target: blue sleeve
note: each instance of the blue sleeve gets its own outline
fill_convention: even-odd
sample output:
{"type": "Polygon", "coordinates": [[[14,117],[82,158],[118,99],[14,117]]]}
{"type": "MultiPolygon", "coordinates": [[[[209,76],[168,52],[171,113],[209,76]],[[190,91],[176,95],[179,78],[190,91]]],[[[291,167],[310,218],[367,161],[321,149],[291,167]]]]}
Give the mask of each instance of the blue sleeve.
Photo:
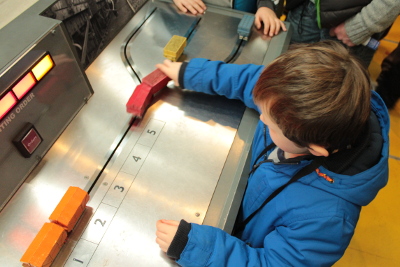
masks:
{"type": "Polygon", "coordinates": [[[192,228],[189,234],[189,239],[186,246],[177,262],[181,266],[194,266],[198,267],[203,266],[217,267],[222,266],[232,267],[241,266],[255,266],[264,267],[287,266],[307,267],[316,266],[332,266],[343,254],[351,239],[354,229],[354,224],[352,224],[342,218],[335,216],[316,216],[313,218],[304,218],[295,221],[288,225],[278,227],[264,238],[264,248],[254,248],[237,238],[228,234],[220,229],[211,226],[192,224],[192,228]]]}
{"type": "Polygon", "coordinates": [[[264,66],[249,64],[242,65],[230,64],[220,61],[213,61],[197,58],[199,59],[193,59],[184,67],[183,81],[183,85],[181,84],[184,88],[213,95],[221,95],[231,99],[236,99],[240,100],[248,107],[258,110],[252,98],[252,91],[264,67],[264,66]]]}

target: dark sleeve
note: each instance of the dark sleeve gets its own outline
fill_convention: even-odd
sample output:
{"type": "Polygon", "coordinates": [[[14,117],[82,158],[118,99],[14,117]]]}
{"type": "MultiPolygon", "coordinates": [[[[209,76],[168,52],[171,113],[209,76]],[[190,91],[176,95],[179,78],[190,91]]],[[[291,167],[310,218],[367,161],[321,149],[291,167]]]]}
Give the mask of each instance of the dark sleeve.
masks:
{"type": "Polygon", "coordinates": [[[167,251],[167,256],[168,256],[177,260],[178,260],[188,241],[188,235],[191,229],[191,224],[185,221],[186,220],[181,220],[176,233],[167,251]]]}
{"type": "Polygon", "coordinates": [[[258,0],[257,3],[257,8],[264,7],[270,8],[270,9],[274,10],[274,5],[272,1],[270,0],[258,0]]]}
{"type": "Polygon", "coordinates": [[[182,64],[179,71],[178,77],[178,81],[179,85],[181,88],[185,88],[184,85],[184,75],[186,68],[188,64],[188,62],[182,62],[182,64]]]}

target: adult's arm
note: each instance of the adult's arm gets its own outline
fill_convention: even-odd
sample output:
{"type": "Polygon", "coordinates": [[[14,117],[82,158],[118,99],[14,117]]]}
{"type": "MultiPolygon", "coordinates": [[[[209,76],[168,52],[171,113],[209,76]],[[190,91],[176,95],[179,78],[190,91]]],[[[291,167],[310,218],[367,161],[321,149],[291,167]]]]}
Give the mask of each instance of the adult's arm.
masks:
{"type": "Polygon", "coordinates": [[[381,32],[389,27],[394,21],[400,13],[400,5],[398,0],[372,0],[371,3],[364,7],[361,11],[351,18],[345,21],[344,27],[348,36],[352,43],[356,45],[362,44],[364,42],[371,36],[375,33],[381,32]]]}

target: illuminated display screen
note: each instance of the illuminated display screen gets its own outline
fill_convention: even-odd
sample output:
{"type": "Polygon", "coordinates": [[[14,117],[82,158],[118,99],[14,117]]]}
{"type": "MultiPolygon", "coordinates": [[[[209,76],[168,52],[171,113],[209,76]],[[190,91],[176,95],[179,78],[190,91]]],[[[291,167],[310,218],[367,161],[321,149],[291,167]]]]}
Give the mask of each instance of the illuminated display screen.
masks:
{"type": "Polygon", "coordinates": [[[5,96],[1,98],[0,103],[0,119],[2,119],[8,112],[9,111],[16,105],[17,101],[13,93],[10,90],[5,96]]]}
{"type": "Polygon", "coordinates": [[[50,70],[54,65],[54,63],[52,59],[49,54],[42,59],[33,67],[32,71],[34,75],[38,81],[42,79],[50,70]]]}
{"type": "Polygon", "coordinates": [[[2,119],[27,93],[35,87],[39,82],[55,65],[55,64],[51,56],[47,53],[44,57],[40,57],[38,60],[28,72],[23,76],[16,81],[11,87],[7,89],[5,94],[0,98],[0,119],[2,119]]]}
{"type": "Polygon", "coordinates": [[[13,87],[12,91],[14,92],[18,99],[21,99],[27,92],[31,90],[36,83],[36,79],[35,78],[31,72],[30,72],[24,77],[13,87]]]}

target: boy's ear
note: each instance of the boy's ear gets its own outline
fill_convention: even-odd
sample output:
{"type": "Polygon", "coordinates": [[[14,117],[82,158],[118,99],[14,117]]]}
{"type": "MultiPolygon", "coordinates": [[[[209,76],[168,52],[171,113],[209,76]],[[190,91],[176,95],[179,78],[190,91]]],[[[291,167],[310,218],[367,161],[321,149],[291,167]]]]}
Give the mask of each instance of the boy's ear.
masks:
{"type": "Polygon", "coordinates": [[[328,149],[327,151],[324,147],[317,145],[311,144],[310,146],[309,144],[309,149],[310,153],[316,156],[321,156],[328,157],[329,155],[328,149]]]}

